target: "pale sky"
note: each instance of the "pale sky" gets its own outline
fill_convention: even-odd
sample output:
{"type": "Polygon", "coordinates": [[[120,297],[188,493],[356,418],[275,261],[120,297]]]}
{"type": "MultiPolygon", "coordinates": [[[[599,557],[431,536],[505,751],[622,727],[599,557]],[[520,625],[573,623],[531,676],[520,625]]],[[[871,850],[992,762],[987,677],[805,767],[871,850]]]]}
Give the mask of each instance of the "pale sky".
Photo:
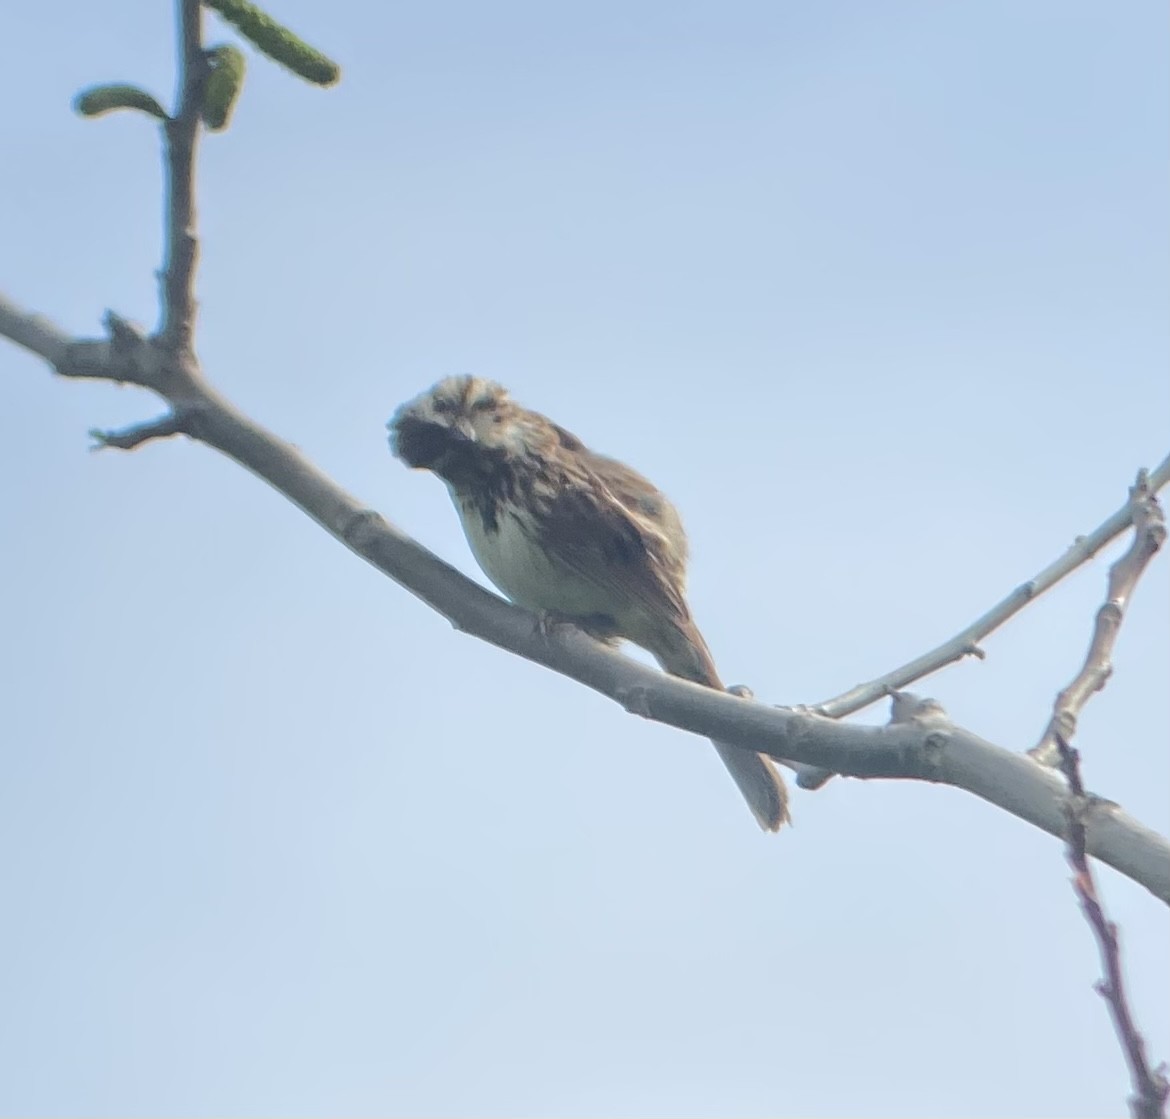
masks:
{"type": "MultiPolygon", "coordinates": [[[[763,836],[705,741],[636,719],[582,687],[463,635],[330,539],[278,495],[208,449],[174,440],[131,455],[87,453],[87,430],[153,417],[159,404],[134,390],[55,381],[38,362],[0,341],[5,417],[0,494],[10,531],[0,564],[0,677],[6,681],[0,812],[0,1113],[33,1115],[756,1116],[1088,1116],[1125,1114],[1127,1072],[1094,983],[1100,967],[1057,841],[964,792],[918,784],[845,781],[793,797],[793,830],[763,836]]],[[[1136,472],[1170,450],[1167,10],[1156,2],[816,2],[315,4],[283,0],[271,10],[340,61],[343,84],[323,93],[255,57],[233,126],[202,149],[201,354],[217,387],[430,548],[479,578],[442,485],[390,458],[383,423],[397,405],[447,373],[480,373],[655,480],[680,507],[692,538],[691,604],[724,675],[772,703],[812,703],[892,668],[961,628],[1119,507],[1136,472]]],[[[114,0],[104,6],[23,4],[5,13],[0,289],[73,330],[94,333],[105,307],[153,323],[160,234],[158,142],[142,118],[76,119],[68,108],[76,90],[102,80],[134,80],[169,99],[173,49],[170,5],[114,0]]],[[[1139,587],[1116,650],[1114,679],[1086,710],[1078,734],[1087,784],[1164,834],[1170,829],[1170,564],[1162,555],[1139,587]]],[[[1082,658],[1114,548],[986,642],[987,655],[918,684],[975,733],[1016,750],[1031,746],[1082,658]]],[[[1170,921],[1164,904],[1102,869],[1105,902],[1121,927],[1134,1008],[1154,1060],[1170,1059],[1170,921]]]]}

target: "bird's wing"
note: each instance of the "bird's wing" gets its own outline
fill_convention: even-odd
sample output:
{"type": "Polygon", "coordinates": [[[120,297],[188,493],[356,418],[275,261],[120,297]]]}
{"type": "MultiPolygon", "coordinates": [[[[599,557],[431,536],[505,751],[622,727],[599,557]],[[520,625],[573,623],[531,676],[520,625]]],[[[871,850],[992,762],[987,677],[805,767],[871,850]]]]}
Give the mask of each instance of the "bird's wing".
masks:
{"type": "Polygon", "coordinates": [[[564,470],[545,506],[545,544],[558,560],[580,575],[617,591],[634,606],[649,614],[676,619],[681,625],[691,619],[685,596],[685,541],[678,515],[668,500],[648,481],[624,465],[581,449],[571,469],[564,470]]]}

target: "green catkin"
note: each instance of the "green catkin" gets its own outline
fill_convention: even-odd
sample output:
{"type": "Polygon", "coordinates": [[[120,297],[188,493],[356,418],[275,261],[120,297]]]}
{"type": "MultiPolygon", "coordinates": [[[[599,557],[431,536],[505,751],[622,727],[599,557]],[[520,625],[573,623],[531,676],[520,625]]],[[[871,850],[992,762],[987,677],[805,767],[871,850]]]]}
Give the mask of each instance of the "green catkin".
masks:
{"type": "Polygon", "coordinates": [[[107,84],[88,88],[80,92],[74,99],[73,106],[76,112],[85,117],[97,117],[109,112],[126,109],[140,111],[161,120],[168,120],[168,115],[156,99],[139,87],[127,84],[107,84]]]}
{"type": "Polygon", "coordinates": [[[312,83],[323,86],[333,85],[340,76],[340,67],[329,58],[306,43],[249,0],[204,0],[205,5],[218,13],[222,18],[233,26],[261,52],[299,76],[312,83]]]}
{"type": "Polygon", "coordinates": [[[204,85],[202,111],[203,120],[210,130],[219,131],[226,128],[241,91],[246,69],[245,56],[239,48],[228,44],[220,44],[208,50],[207,55],[210,69],[204,85]]]}

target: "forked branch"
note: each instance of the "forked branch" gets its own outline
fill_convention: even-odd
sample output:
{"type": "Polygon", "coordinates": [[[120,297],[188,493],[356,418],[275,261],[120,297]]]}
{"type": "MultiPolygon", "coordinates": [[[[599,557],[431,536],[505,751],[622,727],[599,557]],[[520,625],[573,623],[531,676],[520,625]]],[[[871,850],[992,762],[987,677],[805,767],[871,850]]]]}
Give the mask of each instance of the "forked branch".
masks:
{"type": "MultiPolygon", "coordinates": [[[[1025,607],[1092,558],[1141,517],[1146,517],[1145,504],[1152,501],[1157,510],[1156,494],[1170,482],[1170,457],[1169,453],[1151,473],[1142,472],[1126,503],[1089,534],[1078,538],[1062,556],[1015,590],[964,629],[934,649],[874,679],[812,706],[812,711],[835,719],[854,713],[968,655],[984,656],[979,643],[1025,607]]],[[[818,767],[796,766],[798,785],[813,790],[820,787],[834,774],[818,767]]],[[[1046,747],[1047,735],[1032,755],[1048,764],[1053,764],[1052,752],[1046,747]]],[[[1134,550],[1149,548],[1153,538],[1139,528],[1135,535],[1134,550]]],[[[1166,534],[1158,511],[1161,535],[1143,562],[1148,562],[1166,534]]],[[[1140,567],[1132,577],[1135,582],[1140,573],[1140,567]]]]}

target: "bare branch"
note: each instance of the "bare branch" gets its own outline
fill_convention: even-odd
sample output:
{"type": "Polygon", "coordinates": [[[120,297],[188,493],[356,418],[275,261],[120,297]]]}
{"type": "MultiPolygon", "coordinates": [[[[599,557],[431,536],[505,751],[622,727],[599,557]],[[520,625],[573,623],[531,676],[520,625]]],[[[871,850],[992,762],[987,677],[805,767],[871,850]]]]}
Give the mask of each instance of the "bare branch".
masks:
{"type": "MultiPolygon", "coordinates": [[[[985,656],[977,643],[1002,625],[1027,605],[1090,559],[1132,524],[1138,510],[1132,490],[1127,503],[1088,535],[1077,539],[1064,555],[1026,582],[947,642],[894,670],[811,707],[816,713],[839,718],[855,712],[967,655],[985,656]]],[[[815,789],[824,785],[834,774],[823,769],[796,765],[797,782],[802,788],[815,789]]],[[[1151,498],[1170,481],[1170,458],[1169,454],[1147,478],[1147,487],[1151,498]]]]}
{"type": "Polygon", "coordinates": [[[167,171],[166,236],[166,259],[163,270],[162,317],[160,335],[166,348],[175,354],[188,355],[193,352],[197,305],[194,293],[194,280],[198,257],[194,179],[194,163],[200,128],[203,89],[208,67],[202,44],[202,6],[199,0],[177,0],[179,32],[178,61],[178,104],[172,119],[165,123],[167,171]]]}
{"type": "Polygon", "coordinates": [[[1129,1066],[1134,1093],[1129,1102],[1132,1115],[1137,1119],[1165,1119],[1165,1106],[1170,1090],[1163,1066],[1151,1071],[1146,1058],[1144,1040],[1134,1024],[1125,990],[1121,966],[1118,927],[1106,918],[1086,853],[1086,819],[1094,809],[1093,801],[1086,795],[1080,772],[1079,755],[1058,730],[1053,736],[1054,749],[1073,796],[1066,806],[1068,821],[1067,858],[1074,871],[1073,885],[1084,913],[1098,943],[1105,979],[1094,986],[1106,1001],[1129,1066]]]}
{"type": "Polygon", "coordinates": [[[1129,503],[1134,526],[1134,539],[1129,549],[1109,569],[1107,599],[1097,613],[1089,649],[1082,668],[1071,683],[1058,695],[1052,717],[1039,743],[1029,752],[1037,761],[1051,765],[1064,755],[1058,751],[1058,740],[1070,740],[1075,733],[1079,714],[1091,696],[1103,688],[1112,672],[1111,657],[1128,602],[1143,572],[1166,538],[1166,526],[1161,508],[1151,488],[1148,476],[1143,469],[1131,489],[1129,503]]]}

